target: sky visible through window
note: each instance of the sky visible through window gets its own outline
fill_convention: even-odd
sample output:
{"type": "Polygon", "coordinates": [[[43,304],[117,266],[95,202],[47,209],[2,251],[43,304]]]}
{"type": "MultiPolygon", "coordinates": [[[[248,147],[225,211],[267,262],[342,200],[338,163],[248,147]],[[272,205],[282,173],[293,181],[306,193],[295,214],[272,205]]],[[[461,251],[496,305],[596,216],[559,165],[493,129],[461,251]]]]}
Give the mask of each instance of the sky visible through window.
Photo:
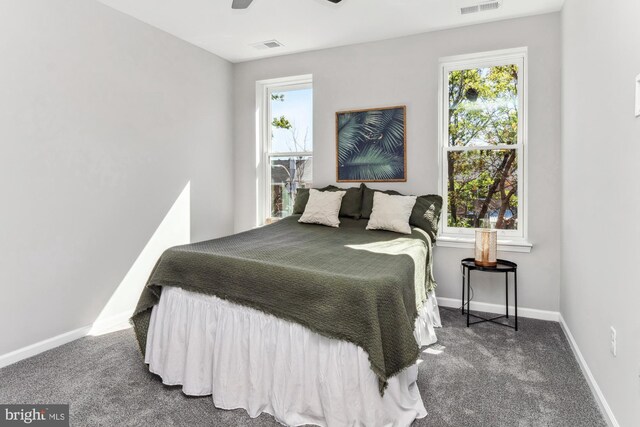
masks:
{"type": "Polygon", "coordinates": [[[283,116],[288,120],[291,125],[291,129],[283,129],[272,126],[272,143],[271,152],[279,152],[312,151],[313,147],[312,142],[313,129],[312,104],[312,88],[275,92],[272,93],[275,95],[284,95],[283,100],[272,100],[271,104],[272,118],[279,118],[283,116]]]}

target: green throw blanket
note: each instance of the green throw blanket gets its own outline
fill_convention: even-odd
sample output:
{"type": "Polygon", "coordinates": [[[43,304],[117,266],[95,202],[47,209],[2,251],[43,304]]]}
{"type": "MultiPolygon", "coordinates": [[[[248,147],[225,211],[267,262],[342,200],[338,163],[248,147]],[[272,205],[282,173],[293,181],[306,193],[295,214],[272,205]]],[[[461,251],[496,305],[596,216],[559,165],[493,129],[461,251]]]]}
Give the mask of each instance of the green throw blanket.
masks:
{"type": "Polygon", "coordinates": [[[212,295],[242,305],[254,308],[283,319],[298,323],[326,337],[348,341],[364,349],[368,354],[372,369],[379,379],[380,389],[382,394],[388,379],[414,363],[419,355],[419,348],[413,335],[414,323],[426,291],[435,286],[431,273],[431,245],[427,234],[414,230],[411,236],[383,231],[365,231],[367,221],[342,218],[340,228],[298,223],[299,215],[293,215],[274,224],[226,237],[172,248],[165,251],[157,263],[143,291],[132,319],[140,348],[144,354],[151,310],[159,301],[162,286],[175,286],[190,291],[212,295]],[[426,257],[425,283],[418,283],[424,287],[418,294],[414,272],[416,256],[384,253],[384,244],[397,245],[407,241],[415,247],[417,242],[426,257]]]}

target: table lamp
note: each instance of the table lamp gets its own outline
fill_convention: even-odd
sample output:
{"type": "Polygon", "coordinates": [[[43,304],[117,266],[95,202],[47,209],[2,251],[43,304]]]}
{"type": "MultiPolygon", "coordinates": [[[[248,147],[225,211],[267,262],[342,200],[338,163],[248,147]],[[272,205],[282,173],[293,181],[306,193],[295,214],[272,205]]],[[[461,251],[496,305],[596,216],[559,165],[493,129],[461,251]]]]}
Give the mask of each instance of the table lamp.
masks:
{"type": "Polygon", "coordinates": [[[479,266],[488,267],[493,267],[497,265],[497,231],[492,229],[475,229],[475,264],[479,266]]]}

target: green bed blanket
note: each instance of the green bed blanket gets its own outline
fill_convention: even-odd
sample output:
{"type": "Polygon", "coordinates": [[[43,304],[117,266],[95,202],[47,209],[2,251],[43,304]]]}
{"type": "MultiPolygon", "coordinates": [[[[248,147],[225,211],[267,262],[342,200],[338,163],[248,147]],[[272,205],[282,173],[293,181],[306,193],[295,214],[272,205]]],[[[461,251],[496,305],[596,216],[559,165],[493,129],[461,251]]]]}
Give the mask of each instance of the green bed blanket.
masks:
{"type": "Polygon", "coordinates": [[[342,218],[340,228],[298,223],[299,215],[293,215],[274,224],[222,238],[171,248],[164,252],[154,268],[140,298],[132,319],[137,339],[144,355],[151,308],[159,302],[162,286],[175,286],[190,291],[208,294],[300,324],[326,337],[348,341],[368,352],[371,368],[378,378],[382,394],[389,378],[415,363],[419,355],[419,348],[413,335],[414,323],[427,292],[435,286],[431,272],[431,244],[428,236],[416,228],[410,236],[390,232],[364,230],[368,221],[342,218]],[[419,251],[427,255],[420,260],[419,251]]]}

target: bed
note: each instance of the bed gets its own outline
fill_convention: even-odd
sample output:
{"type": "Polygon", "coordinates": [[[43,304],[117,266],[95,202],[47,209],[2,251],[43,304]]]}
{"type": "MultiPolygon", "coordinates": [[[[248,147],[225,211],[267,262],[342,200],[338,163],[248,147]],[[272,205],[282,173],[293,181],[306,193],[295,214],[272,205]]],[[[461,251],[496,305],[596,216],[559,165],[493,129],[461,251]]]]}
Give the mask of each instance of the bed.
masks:
{"type": "Polygon", "coordinates": [[[150,371],[160,376],[166,385],[181,385],[185,394],[197,396],[211,395],[216,406],[223,409],[243,408],[254,418],[265,411],[285,425],[312,424],[326,426],[359,425],[406,425],[427,415],[416,382],[420,348],[436,341],[434,328],[440,326],[432,269],[432,248],[430,235],[415,227],[410,235],[364,230],[368,221],[342,218],[339,228],[299,223],[297,214],[273,224],[220,239],[171,248],[159,259],[141,296],[133,318],[135,332],[150,371]]]}

